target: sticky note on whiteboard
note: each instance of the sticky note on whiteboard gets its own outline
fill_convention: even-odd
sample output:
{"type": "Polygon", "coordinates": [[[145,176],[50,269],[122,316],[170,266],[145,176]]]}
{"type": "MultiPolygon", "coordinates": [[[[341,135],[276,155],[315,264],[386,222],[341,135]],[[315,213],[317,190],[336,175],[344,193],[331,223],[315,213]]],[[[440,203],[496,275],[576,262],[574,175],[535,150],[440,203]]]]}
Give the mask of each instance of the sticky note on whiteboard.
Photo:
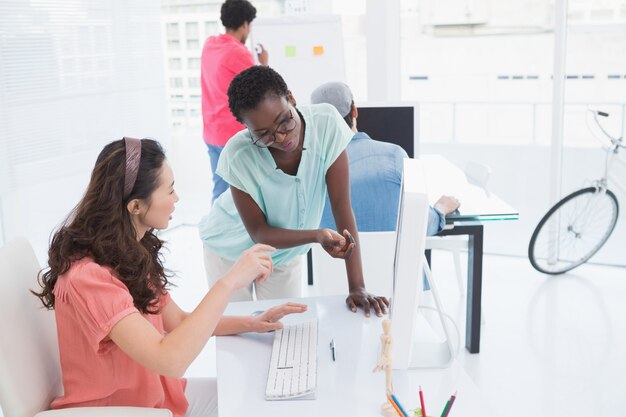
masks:
{"type": "Polygon", "coordinates": [[[296,46],[292,45],[289,45],[285,46],[285,56],[288,57],[295,57],[296,55],[296,46]]]}
{"type": "Polygon", "coordinates": [[[324,46],[322,45],[317,45],[313,47],[313,55],[316,56],[320,56],[324,54],[324,46]]]}

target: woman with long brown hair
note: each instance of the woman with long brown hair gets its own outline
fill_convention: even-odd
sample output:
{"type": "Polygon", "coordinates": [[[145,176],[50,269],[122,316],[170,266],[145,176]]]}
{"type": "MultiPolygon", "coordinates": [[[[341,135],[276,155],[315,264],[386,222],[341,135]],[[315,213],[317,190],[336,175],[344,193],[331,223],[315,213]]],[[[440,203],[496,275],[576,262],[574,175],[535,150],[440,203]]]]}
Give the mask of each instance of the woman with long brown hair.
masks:
{"type": "Polygon", "coordinates": [[[53,236],[49,251],[49,267],[40,273],[41,292],[36,294],[47,308],[55,309],[63,378],[64,394],[53,401],[51,408],[90,406],[138,406],[170,409],[176,417],[216,415],[217,405],[215,381],[207,378],[184,380],[182,375],[212,335],[223,335],[244,332],[265,332],[283,327],[278,321],[287,314],[305,311],[306,305],[290,303],[275,307],[256,317],[222,317],[223,312],[233,292],[255,281],[265,281],[274,268],[269,253],[275,249],[267,245],[256,245],[243,253],[233,267],[216,282],[193,312],[187,314],[177,306],[168,293],[168,277],[159,253],[163,243],[153,231],[167,227],[177,201],[173,173],[158,142],[148,139],[125,138],[108,144],[98,157],[85,195],[64,223],[53,236]]]}

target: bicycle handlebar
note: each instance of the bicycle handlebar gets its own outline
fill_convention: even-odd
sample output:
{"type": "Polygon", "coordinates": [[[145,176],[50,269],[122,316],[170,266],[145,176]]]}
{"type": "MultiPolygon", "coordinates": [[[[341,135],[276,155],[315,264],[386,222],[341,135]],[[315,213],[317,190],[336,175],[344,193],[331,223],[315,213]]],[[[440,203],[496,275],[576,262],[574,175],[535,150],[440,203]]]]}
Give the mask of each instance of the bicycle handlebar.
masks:
{"type": "Polygon", "coordinates": [[[609,113],[600,110],[588,109],[592,112],[594,121],[602,133],[608,138],[609,138],[613,146],[616,146],[622,148],[626,147],[626,145],[622,144],[622,137],[618,138],[614,137],[610,133],[606,131],[598,119],[598,116],[609,117],[609,113]]]}

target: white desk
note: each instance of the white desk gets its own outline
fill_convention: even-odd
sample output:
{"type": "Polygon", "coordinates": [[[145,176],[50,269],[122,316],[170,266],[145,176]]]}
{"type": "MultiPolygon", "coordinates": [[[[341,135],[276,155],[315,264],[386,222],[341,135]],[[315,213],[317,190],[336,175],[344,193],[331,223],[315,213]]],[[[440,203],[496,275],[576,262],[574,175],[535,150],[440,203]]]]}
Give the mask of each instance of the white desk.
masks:
{"type": "MultiPolygon", "coordinates": [[[[317,399],[313,400],[265,401],[264,396],[273,338],[273,333],[217,337],[217,365],[219,417],[266,416],[278,417],[283,416],[380,416],[380,406],[386,399],[384,393],[385,380],[384,372],[372,373],[379,356],[380,336],[382,332],[381,319],[375,317],[365,318],[362,312],[352,313],[347,308],[343,296],[332,296],[293,300],[313,305],[319,319],[317,399]],[[336,342],[336,362],[332,361],[329,345],[331,338],[336,342]]],[[[429,415],[439,416],[445,403],[453,392],[458,390],[458,396],[449,417],[486,417],[496,415],[484,402],[477,388],[460,366],[454,363],[451,368],[431,370],[393,371],[394,388],[404,407],[412,409],[419,407],[418,386],[422,386],[425,394],[426,408],[429,415]]],[[[230,303],[226,314],[247,314],[279,304],[287,300],[230,303]]],[[[282,320],[287,323],[303,319],[296,316],[291,316],[282,320]]]]}

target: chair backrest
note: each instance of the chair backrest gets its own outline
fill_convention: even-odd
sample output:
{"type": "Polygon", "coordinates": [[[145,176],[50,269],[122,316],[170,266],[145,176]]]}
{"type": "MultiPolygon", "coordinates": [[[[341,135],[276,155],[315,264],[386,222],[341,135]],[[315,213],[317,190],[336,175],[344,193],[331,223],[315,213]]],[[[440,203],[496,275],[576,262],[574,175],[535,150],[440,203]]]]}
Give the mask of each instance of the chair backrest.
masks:
{"type": "MultiPolygon", "coordinates": [[[[364,277],[367,290],[373,294],[391,297],[393,286],[393,269],[395,250],[396,232],[359,232],[359,237],[364,277]]],[[[348,294],[347,274],[344,260],[333,258],[318,245],[313,245],[312,257],[313,261],[313,281],[316,288],[316,294],[321,296],[343,294],[348,294]]]]}
{"type": "Polygon", "coordinates": [[[3,313],[0,319],[0,402],[5,417],[33,417],[37,412],[47,409],[52,399],[61,393],[62,386],[56,327],[53,311],[46,310],[38,299],[29,290],[39,288],[36,278],[40,267],[34,252],[27,240],[19,238],[10,242],[0,249],[0,304],[3,313]]]}

